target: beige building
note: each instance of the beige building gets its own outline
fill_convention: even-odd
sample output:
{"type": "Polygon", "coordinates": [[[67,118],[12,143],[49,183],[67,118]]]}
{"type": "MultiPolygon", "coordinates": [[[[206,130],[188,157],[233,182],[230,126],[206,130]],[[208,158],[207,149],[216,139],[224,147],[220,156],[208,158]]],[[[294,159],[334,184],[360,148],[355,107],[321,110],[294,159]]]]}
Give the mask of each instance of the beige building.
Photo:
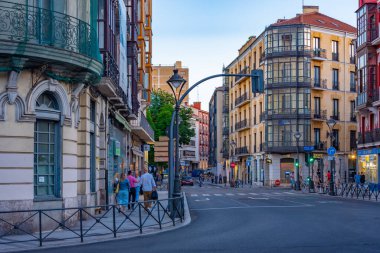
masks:
{"type": "MultiPolygon", "coordinates": [[[[183,77],[186,81],[185,85],[183,87],[182,91],[179,89],[175,90],[177,98],[180,91],[182,96],[182,94],[189,88],[189,82],[190,84],[189,75],[189,70],[187,67],[183,67],[181,61],[176,61],[174,65],[157,65],[153,66],[153,70],[152,77],[153,75],[152,86],[153,90],[157,90],[160,89],[170,94],[174,94],[170,87],[167,83],[167,80],[173,75],[173,71],[174,69],[178,69],[178,74],[183,77]]],[[[187,105],[189,104],[189,96],[187,96],[183,101],[184,104],[187,105]]]]}
{"type": "Polygon", "coordinates": [[[333,146],[337,149],[335,172],[336,178],[342,182],[348,179],[349,175],[355,168],[354,162],[348,158],[355,147],[356,118],[354,113],[356,93],[354,76],[355,66],[354,52],[355,28],[320,13],[317,6],[304,6],[303,13],[292,19],[280,20],[270,26],[258,37],[251,37],[239,51],[239,56],[227,66],[227,71],[232,74],[241,73],[249,73],[253,69],[262,69],[264,78],[264,90],[263,94],[253,93],[250,77],[229,77],[230,125],[230,154],[236,158],[235,166],[231,173],[233,177],[248,181],[270,184],[276,179],[288,184],[292,172],[295,172],[295,161],[299,158],[300,179],[304,179],[308,176],[324,178],[330,167],[326,151],[329,146],[333,146]],[[337,122],[333,130],[335,140],[331,145],[327,138],[328,129],[326,120],[331,118],[337,122]],[[310,153],[317,159],[310,167],[306,158],[310,153]],[[296,133],[300,133],[300,139],[296,140],[296,133]],[[318,168],[322,173],[317,175],[318,168]]]}

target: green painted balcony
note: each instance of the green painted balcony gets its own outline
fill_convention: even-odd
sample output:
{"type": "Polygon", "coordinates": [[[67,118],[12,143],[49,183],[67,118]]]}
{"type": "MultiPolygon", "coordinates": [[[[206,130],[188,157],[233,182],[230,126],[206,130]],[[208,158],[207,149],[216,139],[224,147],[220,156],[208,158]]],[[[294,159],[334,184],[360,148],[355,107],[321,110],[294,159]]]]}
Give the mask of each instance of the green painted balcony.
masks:
{"type": "Polygon", "coordinates": [[[87,23],[74,17],[61,13],[42,8],[38,8],[31,5],[26,5],[0,0],[0,68],[4,70],[18,68],[12,65],[13,57],[22,58],[25,62],[21,68],[31,68],[43,66],[45,65],[47,74],[53,74],[61,78],[65,77],[72,80],[81,81],[90,81],[94,79],[98,79],[102,74],[103,68],[98,45],[96,30],[87,23]]]}

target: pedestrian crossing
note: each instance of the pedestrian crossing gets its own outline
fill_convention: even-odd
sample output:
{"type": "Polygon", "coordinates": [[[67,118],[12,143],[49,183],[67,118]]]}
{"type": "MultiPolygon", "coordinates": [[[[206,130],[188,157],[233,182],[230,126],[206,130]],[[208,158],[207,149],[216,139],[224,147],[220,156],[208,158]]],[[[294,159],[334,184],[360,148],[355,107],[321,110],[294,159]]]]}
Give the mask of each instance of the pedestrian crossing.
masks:
{"type": "Polygon", "coordinates": [[[255,193],[251,192],[249,193],[213,193],[215,194],[210,193],[198,194],[192,193],[194,194],[190,194],[190,197],[209,197],[213,196],[220,197],[224,196],[228,197],[237,196],[277,196],[290,196],[295,194],[297,193],[291,192],[279,192],[269,193],[265,192],[261,193],[255,193]]]}

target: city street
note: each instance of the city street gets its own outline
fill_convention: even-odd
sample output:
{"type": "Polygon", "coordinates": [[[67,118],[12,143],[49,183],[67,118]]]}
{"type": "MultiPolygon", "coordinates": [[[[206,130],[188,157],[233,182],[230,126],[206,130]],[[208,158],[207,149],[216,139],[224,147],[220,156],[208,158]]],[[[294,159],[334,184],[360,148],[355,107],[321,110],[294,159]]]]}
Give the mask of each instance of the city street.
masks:
{"type": "Polygon", "coordinates": [[[118,240],[65,248],[40,250],[43,252],[109,252],[123,249],[128,252],[139,252],[144,253],[155,252],[279,252],[380,252],[380,243],[378,239],[378,230],[380,223],[379,203],[338,197],[333,197],[317,194],[305,194],[282,188],[228,188],[212,185],[205,183],[202,188],[197,185],[183,188],[187,195],[192,221],[189,225],[180,229],[158,234],[123,240],[118,240]]]}

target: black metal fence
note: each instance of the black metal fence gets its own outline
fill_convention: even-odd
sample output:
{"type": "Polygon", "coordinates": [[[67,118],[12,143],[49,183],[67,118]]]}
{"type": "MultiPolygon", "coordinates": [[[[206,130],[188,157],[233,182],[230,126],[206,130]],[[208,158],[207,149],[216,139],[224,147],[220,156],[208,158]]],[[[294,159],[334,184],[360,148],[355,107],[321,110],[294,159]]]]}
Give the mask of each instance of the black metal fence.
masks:
{"type": "MultiPolygon", "coordinates": [[[[339,184],[334,184],[334,191],[335,195],[343,197],[349,197],[359,199],[366,199],[370,200],[374,199],[374,200],[378,201],[380,193],[380,184],[368,183],[370,184],[343,183],[339,184]]],[[[315,186],[310,187],[308,183],[304,182],[305,183],[301,183],[301,188],[303,192],[313,192],[326,194],[330,194],[331,187],[328,183],[316,185],[318,184],[313,185],[315,186]]]]}
{"type": "Polygon", "coordinates": [[[105,205],[71,208],[29,210],[7,211],[0,211],[0,245],[30,242],[37,242],[41,247],[44,243],[65,240],[80,240],[82,243],[86,238],[93,237],[106,236],[115,237],[119,234],[137,231],[141,234],[144,229],[156,230],[160,230],[164,227],[171,226],[175,226],[179,222],[183,222],[184,218],[184,194],[181,197],[161,200],[141,202],[135,202],[131,209],[123,211],[117,205],[105,205]],[[150,209],[147,204],[151,205],[150,209]]]}

